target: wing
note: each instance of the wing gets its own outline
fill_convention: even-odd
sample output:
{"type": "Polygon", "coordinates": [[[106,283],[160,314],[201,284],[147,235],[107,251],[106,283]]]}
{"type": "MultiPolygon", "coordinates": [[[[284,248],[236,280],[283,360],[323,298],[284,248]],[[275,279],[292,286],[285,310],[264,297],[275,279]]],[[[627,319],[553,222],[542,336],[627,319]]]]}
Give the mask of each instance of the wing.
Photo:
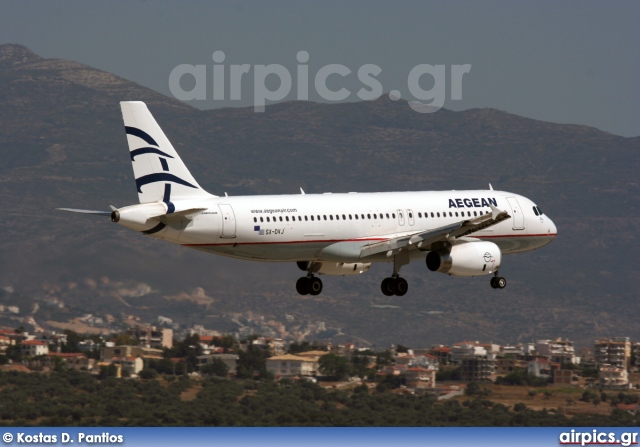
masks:
{"type": "Polygon", "coordinates": [[[437,242],[460,238],[490,227],[512,217],[507,212],[490,205],[492,213],[454,223],[449,225],[426,231],[401,236],[387,240],[362,246],[360,256],[363,258],[373,255],[385,252],[388,257],[394,256],[405,248],[412,249],[428,249],[429,246],[437,242]]]}

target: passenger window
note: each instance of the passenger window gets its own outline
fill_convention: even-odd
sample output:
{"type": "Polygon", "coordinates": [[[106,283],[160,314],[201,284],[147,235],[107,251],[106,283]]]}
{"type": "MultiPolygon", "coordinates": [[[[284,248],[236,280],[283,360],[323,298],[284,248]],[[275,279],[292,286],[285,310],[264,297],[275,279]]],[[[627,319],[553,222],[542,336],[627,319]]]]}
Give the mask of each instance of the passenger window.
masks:
{"type": "Polygon", "coordinates": [[[392,214],[393,219],[397,218],[396,217],[395,213],[392,213],[392,214]]]}
{"type": "Polygon", "coordinates": [[[314,222],[314,216],[312,215],[310,217],[312,222],[313,220],[314,222]]]}
{"type": "Polygon", "coordinates": [[[412,212],[408,213],[409,218],[412,219],[413,218],[413,214],[411,213],[412,212]]]}
{"type": "Polygon", "coordinates": [[[268,222],[270,222],[270,217],[267,217],[266,220],[268,222]]]}
{"type": "Polygon", "coordinates": [[[389,219],[389,213],[386,213],[386,218],[389,219]]]}
{"type": "Polygon", "coordinates": [[[308,216],[305,215],[304,218],[305,221],[308,221],[308,216]]]}
{"type": "Polygon", "coordinates": [[[365,219],[365,215],[363,214],[361,214],[361,218],[364,220],[365,219]]]}
{"type": "Polygon", "coordinates": [[[280,223],[281,222],[283,221],[283,217],[281,216],[279,216],[280,223]]]}
{"type": "Polygon", "coordinates": [[[343,214],[342,216],[343,220],[346,220],[346,216],[343,214]]]}
{"type": "Polygon", "coordinates": [[[332,219],[333,221],[333,215],[329,215],[331,221],[332,219]]]}
{"type": "Polygon", "coordinates": [[[477,216],[477,212],[475,211],[473,212],[474,216],[477,216]]]}
{"type": "Polygon", "coordinates": [[[287,217],[285,218],[288,223],[289,220],[289,216],[285,216],[287,217]]]}
{"type": "Polygon", "coordinates": [[[420,218],[422,218],[422,214],[420,211],[418,214],[419,219],[420,218]]]}
{"type": "Polygon", "coordinates": [[[374,220],[377,219],[377,216],[374,212],[373,216],[374,220]]]}
{"type": "Polygon", "coordinates": [[[253,219],[255,224],[256,222],[257,224],[257,218],[255,217],[253,219]]]}
{"type": "Polygon", "coordinates": [[[449,212],[449,216],[452,217],[453,217],[453,213],[451,212],[449,212]]]}
{"type": "Polygon", "coordinates": [[[358,216],[359,215],[355,214],[355,219],[358,220],[358,216]]]}
{"type": "Polygon", "coordinates": [[[371,219],[371,215],[369,214],[367,214],[367,218],[370,219],[371,219]]]}
{"type": "Polygon", "coordinates": [[[349,214],[349,220],[352,220],[352,214],[349,214]]]}
{"type": "Polygon", "coordinates": [[[264,222],[263,217],[260,217],[260,222],[264,222]]]}
{"type": "Polygon", "coordinates": [[[437,217],[440,218],[440,214],[441,213],[437,212],[437,217]]]}
{"type": "Polygon", "coordinates": [[[458,212],[455,212],[455,216],[458,217],[459,217],[458,214],[458,212]]]}

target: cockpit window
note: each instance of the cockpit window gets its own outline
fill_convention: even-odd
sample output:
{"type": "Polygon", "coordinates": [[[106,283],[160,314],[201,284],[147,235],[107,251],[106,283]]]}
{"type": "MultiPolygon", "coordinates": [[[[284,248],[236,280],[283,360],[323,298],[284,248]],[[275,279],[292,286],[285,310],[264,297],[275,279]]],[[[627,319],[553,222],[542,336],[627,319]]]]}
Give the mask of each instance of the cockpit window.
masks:
{"type": "Polygon", "coordinates": [[[539,207],[536,207],[538,211],[539,214],[542,215],[544,214],[539,207]]]}
{"type": "Polygon", "coordinates": [[[533,206],[533,210],[535,215],[538,216],[539,214],[539,213],[536,206],[533,206]]]}

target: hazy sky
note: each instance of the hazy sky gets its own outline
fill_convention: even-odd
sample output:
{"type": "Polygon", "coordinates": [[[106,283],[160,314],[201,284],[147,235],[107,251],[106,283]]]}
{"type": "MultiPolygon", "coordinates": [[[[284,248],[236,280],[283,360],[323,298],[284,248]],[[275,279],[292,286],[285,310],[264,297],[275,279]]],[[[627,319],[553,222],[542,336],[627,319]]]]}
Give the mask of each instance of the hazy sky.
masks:
{"type": "MultiPolygon", "coordinates": [[[[297,66],[307,66],[309,100],[323,100],[315,85],[316,76],[329,64],[340,64],[350,71],[349,75],[330,74],[325,83],[330,90],[350,93],[347,101],[358,101],[357,91],[366,87],[357,71],[370,63],[382,70],[373,76],[385,95],[395,89],[405,100],[417,99],[410,89],[409,74],[422,64],[443,65],[443,76],[426,74],[418,78],[420,90],[444,93],[445,107],[455,111],[484,106],[550,122],[585,124],[623,136],[640,136],[640,2],[546,1],[526,2],[500,1],[392,1],[254,1],[183,1],[90,2],[84,1],[0,1],[0,43],[21,43],[41,56],[70,59],[103,69],[171,96],[169,74],[180,64],[205,65],[206,100],[191,101],[198,108],[253,105],[258,65],[280,64],[291,74],[292,82],[288,99],[301,98],[297,81],[305,78],[297,66]],[[225,82],[223,89],[226,100],[213,100],[213,54],[216,50],[224,53],[225,82]],[[242,79],[237,100],[230,101],[230,65],[249,64],[250,70],[242,79]],[[471,65],[459,80],[457,93],[451,90],[453,65],[471,65]],[[307,52],[309,62],[296,60],[299,51],[307,52]]],[[[183,91],[195,87],[194,78],[188,75],[180,78],[183,91]]],[[[280,84],[276,75],[270,75],[265,84],[274,91],[280,84]]]]}

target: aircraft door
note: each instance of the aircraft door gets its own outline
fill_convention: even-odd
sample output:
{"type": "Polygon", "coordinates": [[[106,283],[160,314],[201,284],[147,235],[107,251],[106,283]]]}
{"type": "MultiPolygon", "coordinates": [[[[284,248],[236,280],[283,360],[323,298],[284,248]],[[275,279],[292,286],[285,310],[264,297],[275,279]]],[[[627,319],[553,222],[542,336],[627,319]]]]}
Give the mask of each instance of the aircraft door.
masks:
{"type": "Polygon", "coordinates": [[[507,200],[510,206],[511,210],[513,229],[516,230],[524,230],[525,226],[524,218],[524,214],[516,198],[514,197],[506,197],[507,200]]]}
{"type": "Polygon", "coordinates": [[[407,211],[407,216],[409,224],[409,225],[413,226],[415,222],[414,219],[414,217],[413,210],[409,209],[407,211]]]}
{"type": "Polygon", "coordinates": [[[222,227],[221,238],[236,238],[236,226],[235,215],[232,208],[230,204],[218,204],[221,211],[222,219],[222,227]]]}
{"type": "Polygon", "coordinates": [[[399,209],[397,210],[398,218],[398,222],[400,226],[404,226],[405,224],[405,222],[404,211],[399,209]]]}

